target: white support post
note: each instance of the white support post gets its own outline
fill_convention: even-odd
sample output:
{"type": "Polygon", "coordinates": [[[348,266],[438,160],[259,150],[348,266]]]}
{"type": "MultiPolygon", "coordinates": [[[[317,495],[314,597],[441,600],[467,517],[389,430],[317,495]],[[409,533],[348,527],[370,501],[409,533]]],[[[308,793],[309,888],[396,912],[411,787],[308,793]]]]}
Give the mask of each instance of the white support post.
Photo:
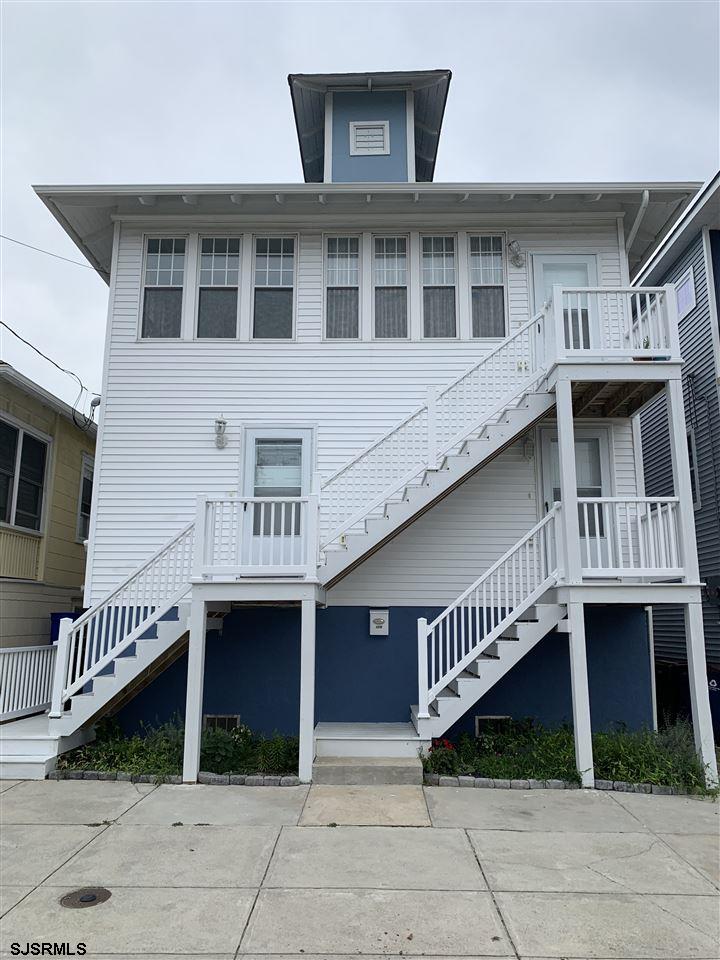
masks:
{"type": "Polygon", "coordinates": [[[195,579],[200,579],[205,565],[205,549],[207,518],[207,507],[206,498],[199,494],[196,499],[196,510],[193,545],[192,576],[195,579]]]}
{"type": "Polygon", "coordinates": [[[682,565],[685,572],[685,582],[695,583],[699,582],[699,565],[697,553],[695,522],[690,473],[682,382],[679,376],[667,382],[666,391],[666,398],[669,428],[674,492],[679,501],[678,507],[679,517],[679,533],[682,565]]]}
{"type": "Polygon", "coordinates": [[[59,623],[59,627],[52,686],[51,703],[49,714],[49,720],[61,719],[63,714],[63,705],[62,696],[65,685],[67,674],[69,651],[69,636],[73,623],[71,618],[62,618],[59,623]]]}
{"type": "Polygon", "coordinates": [[[183,770],[183,783],[196,783],[198,778],[202,729],[202,715],[204,680],[206,633],[206,606],[205,601],[192,598],[190,607],[188,657],[183,770]]]}
{"type": "Polygon", "coordinates": [[[562,285],[555,284],[552,288],[552,308],[553,318],[552,325],[553,329],[552,336],[553,356],[549,359],[552,361],[565,357],[567,348],[566,344],[564,314],[563,291],[562,285]]]}
{"type": "Polygon", "coordinates": [[[566,582],[570,584],[578,584],[582,582],[582,571],[577,494],[577,488],[572,393],[571,381],[564,379],[559,379],[556,385],[556,398],[560,487],[562,507],[559,527],[566,582]]]}
{"type": "Polygon", "coordinates": [[[569,642],[573,721],[576,764],[584,788],[594,788],[594,769],[591,722],[584,616],[583,603],[571,602],[567,606],[570,631],[569,642]]]}
{"type": "Polygon", "coordinates": [[[316,612],[314,600],[301,600],[301,647],[300,670],[300,705],[299,728],[299,769],[298,774],[301,782],[307,783],[311,782],[314,757],[315,695],[315,642],[316,612]]]}
{"type": "Polygon", "coordinates": [[[438,470],[437,443],[437,389],[433,386],[428,386],[426,400],[427,408],[427,467],[431,470],[438,470]]]}
{"type": "Polygon", "coordinates": [[[308,498],[307,507],[306,536],[307,542],[305,546],[306,554],[305,558],[306,568],[306,577],[312,579],[317,578],[319,554],[319,497],[317,493],[313,493],[308,498]]]}
{"type": "Polygon", "coordinates": [[[665,292],[664,301],[664,308],[667,341],[672,358],[678,360],[681,358],[681,352],[679,338],[679,327],[676,292],[674,284],[669,284],[664,287],[665,292]]]}
{"type": "Polygon", "coordinates": [[[419,618],[417,622],[418,650],[418,721],[429,719],[428,702],[427,641],[427,618],[419,618]]]}
{"type": "Polygon", "coordinates": [[[715,752],[711,714],[710,710],[702,609],[702,604],[699,600],[685,605],[684,610],[686,645],[692,717],[696,750],[704,767],[707,787],[713,788],[718,786],[718,772],[715,752]]]}

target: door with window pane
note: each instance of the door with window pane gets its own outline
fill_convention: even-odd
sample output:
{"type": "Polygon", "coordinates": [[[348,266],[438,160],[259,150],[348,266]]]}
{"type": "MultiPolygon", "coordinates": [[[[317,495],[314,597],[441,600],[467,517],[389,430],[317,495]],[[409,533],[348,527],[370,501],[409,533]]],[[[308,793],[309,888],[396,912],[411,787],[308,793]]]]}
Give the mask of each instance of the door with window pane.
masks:
{"type": "MultiPolygon", "coordinates": [[[[603,431],[578,431],[575,437],[575,452],[577,487],[577,495],[581,498],[596,498],[609,496],[609,450],[607,433],[603,431]]],[[[595,560],[597,549],[600,553],[604,562],[608,555],[608,536],[601,509],[590,508],[586,511],[579,505],[579,528],[583,563],[590,554],[595,560]]],[[[561,501],[561,484],[557,433],[544,430],[542,452],[545,509],[546,513],[555,501],[561,501]]]]}
{"type": "Polygon", "coordinates": [[[264,565],[286,566],[303,564],[305,556],[305,532],[307,525],[307,504],[298,502],[296,498],[307,496],[310,486],[311,432],[307,430],[293,431],[252,429],[247,432],[247,441],[245,471],[245,496],[262,499],[251,504],[245,512],[244,536],[252,541],[250,556],[264,565]]]}
{"type": "MultiPolygon", "coordinates": [[[[557,255],[534,255],[533,261],[535,310],[539,311],[552,300],[553,286],[557,284],[568,287],[593,287],[597,285],[597,267],[596,258],[591,255],[557,255]]],[[[597,320],[594,314],[594,304],[587,295],[580,295],[572,298],[572,310],[563,310],[564,322],[565,345],[567,349],[588,349],[597,345],[597,320]]]]}

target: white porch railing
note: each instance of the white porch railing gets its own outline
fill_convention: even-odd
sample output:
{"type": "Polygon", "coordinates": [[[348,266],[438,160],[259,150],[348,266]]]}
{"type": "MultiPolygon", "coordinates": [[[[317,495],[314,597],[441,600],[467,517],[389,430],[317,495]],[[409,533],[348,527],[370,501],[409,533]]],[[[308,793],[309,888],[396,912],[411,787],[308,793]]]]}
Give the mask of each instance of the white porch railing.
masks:
{"type": "Polygon", "coordinates": [[[318,496],[313,495],[302,497],[270,498],[257,497],[198,498],[193,577],[211,579],[215,577],[236,579],[255,576],[299,576],[314,578],[317,572],[318,545],[317,540],[318,496]]]}
{"type": "Polygon", "coordinates": [[[321,489],[321,549],[328,545],[399,491],[426,469],[436,469],[444,455],[494,415],[501,412],[539,379],[542,373],[538,358],[537,337],[543,318],[539,313],[439,392],[429,391],[427,401],[323,482],[321,489]]]}
{"type": "Polygon", "coordinates": [[[195,524],[191,523],[127,578],[118,588],[75,621],[66,636],[61,632],[58,644],[58,659],[53,688],[51,716],[61,716],[63,703],[80,690],[177,603],[190,590],[191,568],[195,524]]]}
{"type": "Polygon", "coordinates": [[[679,499],[672,498],[578,498],[578,504],[581,540],[581,560],[584,577],[631,577],[672,579],[684,574],[679,528],[679,499]]]}
{"type": "Polygon", "coordinates": [[[560,564],[557,556],[559,504],[554,504],[552,510],[451,604],[429,625],[425,619],[418,619],[418,654],[419,716],[427,716],[428,704],[445,686],[473,661],[526,609],[536,602],[557,579],[560,564]]]}
{"type": "Polygon", "coordinates": [[[50,704],[56,652],[56,645],[38,646],[0,649],[0,722],[44,711],[50,704]]]}
{"type": "Polygon", "coordinates": [[[552,322],[545,325],[550,340],[546,346],[550,358],[607,357],[646,359],[680,359],[680,353],[676,319],[674,287],[641,288],[569,287],[553,286],[552,304],[547,311],[552,314],[552,322]]]}

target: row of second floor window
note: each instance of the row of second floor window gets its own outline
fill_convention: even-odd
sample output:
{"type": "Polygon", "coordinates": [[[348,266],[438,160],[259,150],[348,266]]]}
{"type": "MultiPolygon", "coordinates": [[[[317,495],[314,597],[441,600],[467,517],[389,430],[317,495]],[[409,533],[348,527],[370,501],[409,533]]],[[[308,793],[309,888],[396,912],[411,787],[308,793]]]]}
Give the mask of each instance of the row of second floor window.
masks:
{"type": "MultiPolygon", "coordinates": [[[[43,526],[50,444],[49,438],[42,437],[18,423],[0,419],[0,522],[29,531],[40,532],[43,526]]],[[[81,542],[88,538],[93,485],[94,462],[88,455],[82,454],[80,469],[80,485],[77,512],[76,539],[81,542]]]]}
{"type": "MultiPolygon", "coordinates": [[[[420,235],[416,252],[407,235],[371,235],[366,243],[361,235],[329,236],[323,237],[323,331],[327,340],[358,340],[362,338],[361,305],[364,296],[369,298],[371,337],[378,340],[407,339],[411,336],[409,317],[413,276],[422,317],[422,337],[430,339],[458,338],[459,299],[467,298],[472,338],[503,338],[506,334],[506,277],[504,239],[501,235],[468,235],[460,247],[458,235],[420,235]],[[463,258],[465,282],[459,283],[458,259],[463,258]],[[415,270],[411,263],[411,257],[418,257],[415,270]]],[[[295,328],[298,237],[284,236],[252,236],[251,254],[244,259],[242,236],[200,236],[191,244],[186,237],[147,237],[145,241],[140,337],[144,339],[180,339],[183,335],[183,315],[188,297],[192,297],[194,334],[197,339],[234,339],[238,338],[241,287],[246,275],[250,293],[250,335],[252,339],[292,340],[295,328]]]]}

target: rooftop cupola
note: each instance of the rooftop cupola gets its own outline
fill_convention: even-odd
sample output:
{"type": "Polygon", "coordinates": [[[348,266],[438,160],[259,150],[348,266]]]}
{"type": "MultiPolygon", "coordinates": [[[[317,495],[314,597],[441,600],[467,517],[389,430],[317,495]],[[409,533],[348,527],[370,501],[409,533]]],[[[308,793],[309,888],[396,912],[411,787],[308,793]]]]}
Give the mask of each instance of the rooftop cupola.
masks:
{"type": "Polygon", "coordinates": [[[433,178],[438,143],[451,75],[449,70],[340,74],[291,74],[288,78],[291,92],[305,182],[430,182],[433,178]]]}

